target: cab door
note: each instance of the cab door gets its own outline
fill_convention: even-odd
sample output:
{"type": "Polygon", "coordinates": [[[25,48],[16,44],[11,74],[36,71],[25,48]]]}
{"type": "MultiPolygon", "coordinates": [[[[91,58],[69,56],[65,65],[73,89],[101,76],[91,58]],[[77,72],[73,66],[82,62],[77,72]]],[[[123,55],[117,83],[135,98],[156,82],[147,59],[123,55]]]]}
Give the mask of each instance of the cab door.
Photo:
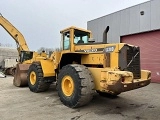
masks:
{"type": "Polygon", "coordinates": [[[71,46],[70,37],[70,31],[66,31],[68,32],[64,32],[62,35],[62,49],[65,50],[70,50],[71,46]]]}

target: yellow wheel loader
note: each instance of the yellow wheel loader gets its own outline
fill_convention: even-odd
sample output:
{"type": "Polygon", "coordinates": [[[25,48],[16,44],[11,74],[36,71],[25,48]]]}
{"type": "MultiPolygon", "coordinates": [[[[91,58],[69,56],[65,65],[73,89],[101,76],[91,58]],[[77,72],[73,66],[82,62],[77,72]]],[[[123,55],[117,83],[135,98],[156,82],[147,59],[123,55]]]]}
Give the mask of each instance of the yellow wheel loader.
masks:
{"type": "Polygon", "coordinates": [[[14,78],[13,83],[14,85],[19,87],[22,86],[26,86],[28,84],[27,81],[27,74],[29,67],[33,60],[34,61],[40,59],[46,59],[47,55],[44,53],[38,54],[37,52],[31,51],[30,51],[26,42],[26,41],[23,36],[9,21],[0,14],[0,24],[10,35],[15,41],[17,46],[18,54],[19,52],[19,56],[18,65],[17,63],[16,68],[12,68],[8,69],[13,71],[10,72],[14,74],[14,78]]]}
{"type": "MultiPolygon", "coordinates": [[[[38,60],[33,61],[29,68],[27,77],[28,81],[29,89],[33,92],[41,92],[47,90],[49,86],[50,82],[56,81],[57,85],[58,94],[62,103],[67,106],[73,108],[85,105],[91,101],[94,93],[96,91],[101,95],[108,94],[117,95],[123,92],[143,87],[149,84],[151,79],[151,72],[147,70],[141,70],[140,61],[140,48],[136,46],[131,45],[124,43],[106,44],[108,43],[97,43],[92,39],[92,35],[91,31],[90,31],[72,26],[65,29],[60,32],[62,37],[62,50],[53,52],[50,58],[38,60]]],[[[104,40],[105,42],[107,32],[109,28],[106,28],[104,35],[104,40]]]]}

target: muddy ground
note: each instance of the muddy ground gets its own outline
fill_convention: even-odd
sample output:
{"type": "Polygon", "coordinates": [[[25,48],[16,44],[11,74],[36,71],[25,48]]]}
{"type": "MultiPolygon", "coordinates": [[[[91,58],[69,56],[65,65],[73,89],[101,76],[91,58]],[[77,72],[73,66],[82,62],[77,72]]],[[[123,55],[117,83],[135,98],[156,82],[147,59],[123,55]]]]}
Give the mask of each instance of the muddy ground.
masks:
{"type": "Polygon", "coordinates": [[[20,88],[13,86],[12,82],[13,78],[8,76],[7,78],[0,78],[0,120],[160,120],[160,84],[152,83],[146,87],[135,90],[120,94],[118,98],[109,98],[100,96],[96,94],[91,102],[87,105],[76,109],[72,109],[65,106],[60,102],[57,92],[53,84],[48,91],[43,93],[33,93],[26,87],[20,88]]]}

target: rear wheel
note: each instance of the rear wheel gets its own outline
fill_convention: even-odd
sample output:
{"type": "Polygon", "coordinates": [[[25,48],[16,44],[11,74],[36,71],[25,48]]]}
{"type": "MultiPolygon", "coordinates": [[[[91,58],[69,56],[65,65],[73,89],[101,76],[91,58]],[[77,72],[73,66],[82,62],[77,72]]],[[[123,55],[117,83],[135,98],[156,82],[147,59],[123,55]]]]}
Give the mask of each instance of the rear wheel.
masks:
{"type": "Polygon", "coordinates": [[[49,87],[51,83],[48,83],[43,80],[43,74],[41,66],[39,63],[31,63],[33,64],[29,67],[28,74],[27,78],[28,82],[29,89],[33,92],[37,92],[35,93],[39,92],[42,92],[48,90],[49,87]]]}
{"type": "Polygon", "coordinates": [[[85,105],[90,102],[93,96],[94,90],[94,86],[93,79],[90,72],[85,66],[76,64],[71,64],[73,65],[67,65],[63,67],[58,75],[58,79],[57,84],[58,94],[62,103],[67,106],[72,108],[79,107],[85,105]]]}

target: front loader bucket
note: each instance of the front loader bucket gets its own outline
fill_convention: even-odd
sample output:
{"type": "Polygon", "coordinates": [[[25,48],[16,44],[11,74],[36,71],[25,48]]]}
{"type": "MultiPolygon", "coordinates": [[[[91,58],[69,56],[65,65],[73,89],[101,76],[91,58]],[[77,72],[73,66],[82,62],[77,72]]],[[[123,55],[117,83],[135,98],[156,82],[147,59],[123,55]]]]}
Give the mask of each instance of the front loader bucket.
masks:
{"type": "Polygon", "coordinates": [[[27,74],[30,64],[17,64],[14,77],[13,82],[14,85],[18,87],[28,86],[26,85],[28,85],[27,80],[27,74]]]}

